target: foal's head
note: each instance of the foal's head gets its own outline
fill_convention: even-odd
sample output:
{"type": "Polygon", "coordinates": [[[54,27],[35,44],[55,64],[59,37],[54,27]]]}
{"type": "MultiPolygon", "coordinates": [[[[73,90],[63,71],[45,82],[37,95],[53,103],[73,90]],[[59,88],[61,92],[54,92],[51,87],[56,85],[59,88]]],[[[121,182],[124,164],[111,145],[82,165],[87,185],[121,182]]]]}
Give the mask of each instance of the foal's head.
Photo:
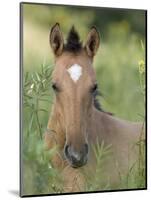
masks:
{"type": "Polygon", "coordinates": [[[55,56],[55,66],[52,77],[52,86],[55,92],[57,110],[62,118],[63,127],[66,140],[64,147],[64,151],[66,158],[72,167],[79,167],[86,164],[88,155],[88,130],[90,122],[92,111],[94,105],[95,97],[97,89],[96,78],[95,72],[92,65],[93,58],[99,46],[99,35],[95,27],[92,27],[87,37],[86,41],[84,46],[80,41],[79,37],[73,26],[68,35],[67,41],[65,44],[64,41],[63,36],[58,23],[52,27],[50,34],[50,44],[52,49],[55,56]]]}

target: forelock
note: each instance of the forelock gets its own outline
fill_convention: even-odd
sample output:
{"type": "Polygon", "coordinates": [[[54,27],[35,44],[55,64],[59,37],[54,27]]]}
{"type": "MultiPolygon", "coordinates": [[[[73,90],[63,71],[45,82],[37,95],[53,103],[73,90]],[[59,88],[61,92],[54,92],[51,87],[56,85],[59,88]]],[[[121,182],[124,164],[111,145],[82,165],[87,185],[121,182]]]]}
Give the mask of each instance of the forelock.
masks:
{"type": "Polygon", "coordinates": [[[82,42],[80,40],[78,32],[75,30],[74,26],[72,26],[68,34],[67,41],[65,45],[64,46],[64,51],[72,52],[73,53],[77,53],[81,51],[82,47],[82,42]]]}

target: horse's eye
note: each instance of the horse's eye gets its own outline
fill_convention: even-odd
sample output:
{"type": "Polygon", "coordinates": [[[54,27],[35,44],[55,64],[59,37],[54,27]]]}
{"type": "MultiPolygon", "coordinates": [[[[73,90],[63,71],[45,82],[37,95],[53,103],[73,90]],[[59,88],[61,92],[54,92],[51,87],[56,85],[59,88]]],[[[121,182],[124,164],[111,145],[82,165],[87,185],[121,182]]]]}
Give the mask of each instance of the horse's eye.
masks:
{"type": "Polygon", "coordinates": [[[58,85],[57,87],[56,83],[53,83],[52,86],[53,90],[58,92],[59,90],[58,85]]]}
{"type": "Polygon", "coordinates": [[[91,93],[93,93],[93,94],[97,91],[98,87],[97,83],[96,85],[95,83],[91,89],[91,93]]]}

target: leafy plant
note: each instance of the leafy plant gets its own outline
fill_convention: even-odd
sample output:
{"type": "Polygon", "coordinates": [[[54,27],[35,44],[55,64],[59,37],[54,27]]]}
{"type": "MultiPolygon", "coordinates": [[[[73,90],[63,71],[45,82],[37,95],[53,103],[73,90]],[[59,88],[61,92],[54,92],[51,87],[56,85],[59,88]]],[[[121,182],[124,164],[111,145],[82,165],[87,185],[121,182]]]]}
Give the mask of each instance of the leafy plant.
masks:
{"type": "Polygon", "coordinates": [[[39,194],[58,193],[62,191],[62,181],[59,170],[53,168],[51,164],[51,156],[55,153],[56,149],[52,149],[48,151],[44,151],[43,137],[43,133],[46,126],[40,122],[42,122],[43,115],[41,115],[41,112],[47,115],[49,110],[44,108],[45,103],[51,104],[51,97],[50,86],[52,67],[43,65],[41,67],[41,71],[32,73],[26,72],[24,76],[23,85],[23,96],[24,120],[23,129],[24,127],[23,136],[22,154],[23,156],[23,177],[22,182],[23,186],[22,188],[23,194],[39,194]]]}
{"type": "Polygon", "coordinates": [[[24,76],[23,87],[23,97],[24,95],[23,101],[24,111],[27,107],[30,114],[30,117],[28,129],[28,133],[29,135],[34,123],[33,123],[34,121],[37,127],[37,131],[39,135],[39,136],[42,140],[42,126],[40,122],[39,116],[39,112],[48,112],[48,110],[44,109],[42,104],[42,106],[41,106],[40,102],[47,102],[51,103],[50,96],[50,88],[51,75],[52,67],[42,65],[40,69],[41,69],[41,71],[32,73],[26,72],[24,76]]]}
{"type": "Polygon", "coordinates": [[[91,174],[86,174],[87,182],[87,190],[89,191],[106,190],[111,188],[109,177],[105,177],[105,173],[104,175],[105,169],[105,164],[112,155],[112,151],[111,149],[112,145],[105,145],[104,140],[100,145],[98,139],[97,142],[94,146],[93,144],[92,147],[95,157],[96,161],[96,166],[95,171],[91,172],[91,174]],[[92,172],[93,174],[95,176],[92,176],[92,172]]]}

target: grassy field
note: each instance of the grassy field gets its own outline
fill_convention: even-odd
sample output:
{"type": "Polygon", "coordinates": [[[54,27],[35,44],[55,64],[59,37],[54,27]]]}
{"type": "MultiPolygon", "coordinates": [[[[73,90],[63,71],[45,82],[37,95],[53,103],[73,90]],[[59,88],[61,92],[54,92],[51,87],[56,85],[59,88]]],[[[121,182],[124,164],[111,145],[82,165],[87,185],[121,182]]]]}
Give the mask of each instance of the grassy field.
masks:
{"type": "MultiPolygon", "coordinates": [[[[23,84],[23,143],[22,148],[23,170],[23,194],[42,194],[62,192],[63,186],[59,171],[51,167],[50,159],[56,149],[45,152],[43,148],[43,134],[46,129],[49,115],[51,110],[51,106],[53,102],[53,92],[51,88],[51,73],[54,67],[53,60],[53,56],[50,50],[48,39],[49,29],[47,26],[43,27],[37,24],[32,24],[27,11],[25,12],[24,31],[24,43],[23,84]]],[[[145,111],[145,46],[144,48],[145,39],[142,35],[131,31],[131,27],[127,21],[122,20],[122,21],[109,24],[106,29],[105,36],[102,34],[100,28],[101,42],[99,50],[94,61],[94,67],[96,71],[98,84],[102,95],[99,100],[105,110],[113,113],[118,117],[132,121],[144,121],[145,111]]],[[[102,166],[105,158],[109,155],[110,149],[109,147],[105,147],[103,142],[101,146],[97,146],[95,150],[98,163],[98,168],[93,180],[87,180],[87,190],[91,191],[98,190],[104,190],[130,188],[141,188],[145,186],[145,173],[144,142],[138,143],[140,151],[140,155],[138,160],[136,172],[130,165],[129,174],[125,177],[121,176],[121,184],[116,189],[107,182],[104,186],[100,181],[103,174],[102,166]]],[[[89,24],[83,14],[83,16],[79,26],[82,33],[81,35],[83,40],[88,29],[89,24]],[[86,28],[83,28],[82,24],[86,24],[86,28]]],[[[90,22],[93,22],[93,16],[91,16],[90,22]]],[[[64,27],[64,31],[70,27],[71,26],[64,27]]],[[[61,15],[65,15],[63,11],[61,15]]]]}

